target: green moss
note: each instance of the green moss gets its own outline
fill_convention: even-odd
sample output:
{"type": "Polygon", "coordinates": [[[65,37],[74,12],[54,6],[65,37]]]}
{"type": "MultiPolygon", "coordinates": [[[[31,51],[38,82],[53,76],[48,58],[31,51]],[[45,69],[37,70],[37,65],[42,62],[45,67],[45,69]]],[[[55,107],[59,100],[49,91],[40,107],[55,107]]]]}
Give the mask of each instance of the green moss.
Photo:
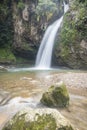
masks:
{"type": "Polygon", "coordinates": [[[57,130],[72,130],[74,129],[70,126],[65,126],[67,127],[62,127],[57,130]]]}
{"type": "Polygon", "coordinates": [[[47,106],[52,107],[50,106],[54,106],[55,102],[52,96],[52,93],[47,92],[45,93],[44,93],[41,100],[40,99],[41,103],[42,103],[47,106]]]}
{"type": "Polygon", "coordinates": [[[52,86],[47,90],[50,92],[52,92],[54,88],[54,86],[52,86]]]}
{"type": "Polygon", "coordinates": [[[25,6],[22,0],[19,0],[18,5],[17,4],[18,9],[19,9],[23,10],[25,6]]]}
{"type": "Polygon", "coordinates": [[[30,130],[42,130],[46,129],[51,130],[56,130],[56,122],[54,118],[53,119],[52,115],[48,114],[46,115],[39,116],[41,115],[39,115],[37,120],[35,122],[31,122],[30,126],[30,130]]]}
{"type": "Polygon", "coordinates": [[[54,87],[56,86],[51,86],[48,90],[48,92],[45,92],[42,97],[41,100],[42,103],[47,106],[56,107],[54,106],[63,107],[67,107],[65,106],[69,105],[69,96],[66,86],[63,84],[59,85],[61,86],[58,86],[54,87]]]}
{"type": "Polygon", "coordinates": [[[40,116],[39,114],[36,114],[35,119],[35,121],[27,122],[25,122],[25,115],[19,116],[15,116],[15,117],[12,123],[11,123],[7,126],[4,128],[2,129],[5,130],[46,130],[44,129],[49,130],[56,130],[56,126],[57,128],[56,123],[56,122],[54,118],[53,119],[52,115],[48,114],[40,116]]]}
{"type": "Polygon", "coordinates": [[[9,48],[0,48],[0,62],[15,62],[16,60],[15,56],[14,55],[9,48]]]}
{"type": "Polygon", "coordinates": [[[68,105],[69,105],[69,95],[65,84],[63,84],[59,87],[57,87],[53,90],[53,94],[52,94],[56,103],[57,104],[59,105],[57,106],[63,107],[64,105],[64,107],[68,105]]]}
{"type": "Polygon", "coordinates": [[[61,55],[63,60],[67,60],[65,59],[69,58],[69,54],[70,52],[68,47],[63,47],[61,50],[61,55]]]}

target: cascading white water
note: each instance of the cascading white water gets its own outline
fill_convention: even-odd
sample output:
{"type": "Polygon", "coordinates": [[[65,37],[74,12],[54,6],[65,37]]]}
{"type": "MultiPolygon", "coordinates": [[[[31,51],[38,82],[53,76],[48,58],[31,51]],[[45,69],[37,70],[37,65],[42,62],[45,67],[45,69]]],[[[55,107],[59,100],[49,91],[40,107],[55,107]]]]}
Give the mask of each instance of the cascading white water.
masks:
{"type": "MultiPolygon", "coordinates": [[[[36,68],[43,69],[49,69],[51,65],[51,60],[53,47],[56,35],[59,28],[63,19],[63,15],[62,17],[58,19],[58,20],[48,27],[43,38],[40,46],[39,49],[36,59],[36,68]]],[[[68,4],[65,4],[64,2],[64,13],[66,13],[69,8],[68,4]]]]}

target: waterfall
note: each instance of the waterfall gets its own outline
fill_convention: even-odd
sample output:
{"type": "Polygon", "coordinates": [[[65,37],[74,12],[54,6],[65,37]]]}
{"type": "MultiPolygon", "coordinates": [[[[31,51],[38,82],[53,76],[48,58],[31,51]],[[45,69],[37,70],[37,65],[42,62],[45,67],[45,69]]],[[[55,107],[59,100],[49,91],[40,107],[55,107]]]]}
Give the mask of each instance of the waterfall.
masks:
{"type": "MultiPolygon", "coordinates": [[[[49,69],[51,65],[51,61],[52,53],[53,48],[55,39],[58,29],[59,29],[63,19],[63,16],[60,18],[47,28],[46,32],[45,33],[39,48],[38,53],[36,59],[36,68],[43,69],[49,69]]],[[[67,3],[66,5],[64,1],[64,13],[66,13],[69,7],[67,3]]]]}

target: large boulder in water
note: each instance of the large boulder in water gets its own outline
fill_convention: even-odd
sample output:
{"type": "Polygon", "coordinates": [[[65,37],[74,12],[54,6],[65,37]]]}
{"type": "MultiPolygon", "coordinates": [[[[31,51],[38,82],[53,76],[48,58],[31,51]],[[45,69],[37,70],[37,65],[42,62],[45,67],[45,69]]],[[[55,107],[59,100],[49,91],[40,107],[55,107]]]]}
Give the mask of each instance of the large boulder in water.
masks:
{"type": "Polygon", "coordinates": [[[54,86],[51,86],[48,90],[48,91],[43,94],[41,99],[41,103],[42,103],[47,106],[56,107],[67,107],[65,106],[69,105],[69,96],[66,86],[63,82],[59,83],[54,86]]]}
{"type": "Polygon", "coordinates": [[[7,124],[2,130],[75,130],[67,119],[62,116],[58,111],[54,109],[44,108],[45,109],[41,108],[36,109],[30,108],[25,108],[25,109],[21,111],[12,119],[7,124]]]}

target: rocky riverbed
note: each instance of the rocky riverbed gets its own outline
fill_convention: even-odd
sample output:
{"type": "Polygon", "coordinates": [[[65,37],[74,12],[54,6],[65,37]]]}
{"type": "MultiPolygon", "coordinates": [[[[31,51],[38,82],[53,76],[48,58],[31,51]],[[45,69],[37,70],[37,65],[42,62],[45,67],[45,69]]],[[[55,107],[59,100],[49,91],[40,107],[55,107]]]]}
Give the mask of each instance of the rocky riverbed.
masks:
{"type": "Polygon", "coordinates": [[[51,71],[35,71],[31,72],[27,71],[21,72],[1,72],[0,75],[0,117],[0,129],[4,124],[11,116],[22,108],[26,106],[27,107],[39,107],[38,104],[42,95],[42,93],[46,91],[50,86],[62,81],[66,84],[68,90],[70,95],[70,105],[68,108],[64,109],[58,109],[77,129],[82,130],[86,130],[87,126],[87,110],[86,112],[87,104],[87,72],[81,71],[66,71],[55,70],[51,71]]]}

